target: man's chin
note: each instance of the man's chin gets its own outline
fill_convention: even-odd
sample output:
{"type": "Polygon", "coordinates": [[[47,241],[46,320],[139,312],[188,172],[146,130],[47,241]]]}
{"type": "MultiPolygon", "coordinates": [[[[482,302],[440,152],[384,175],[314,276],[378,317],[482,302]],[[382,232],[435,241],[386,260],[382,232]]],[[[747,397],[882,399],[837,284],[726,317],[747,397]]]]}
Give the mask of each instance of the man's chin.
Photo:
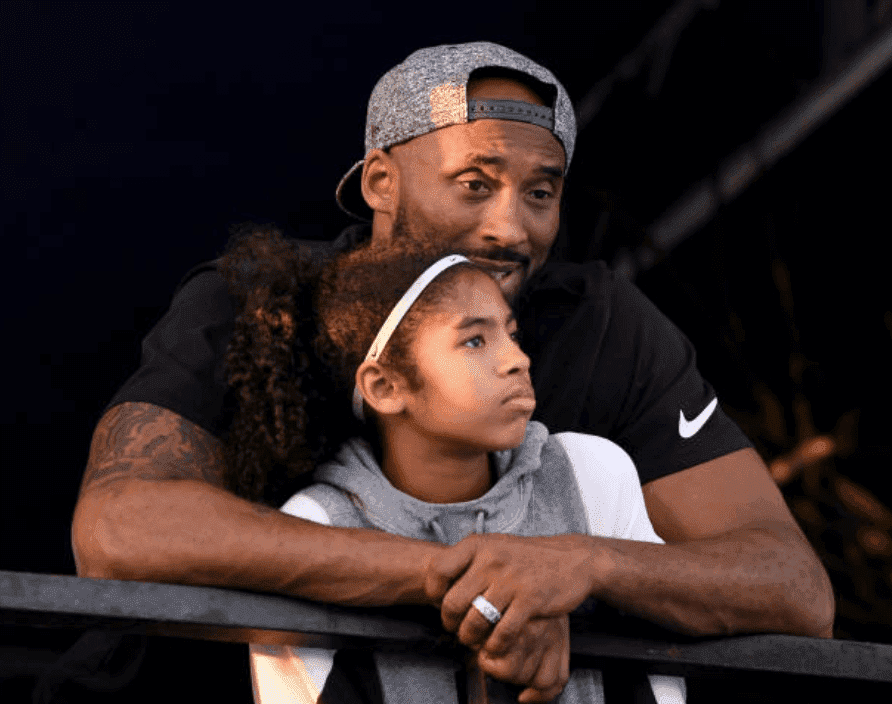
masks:
{"type": "Polygon", "coordinates": [[[528,267],[521,267],[509,277],[498,282],[502,292],[509,304],[514,305],[520,297],[530,280],[534,278],[535,270],[531,271],[528,267]]]}
{"type": "Polygon", "coordinates": [[[518,267],[517,269],[499,280],[496,281],[506,300],[511,304],[516,300],[524,283],[526,271],[525,267],[518,267]]]}

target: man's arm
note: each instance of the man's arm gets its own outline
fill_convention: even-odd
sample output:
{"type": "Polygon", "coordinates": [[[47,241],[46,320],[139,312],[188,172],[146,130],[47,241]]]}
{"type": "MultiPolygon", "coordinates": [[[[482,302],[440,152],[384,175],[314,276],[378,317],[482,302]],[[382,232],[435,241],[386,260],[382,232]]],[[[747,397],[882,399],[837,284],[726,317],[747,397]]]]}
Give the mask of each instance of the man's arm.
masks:
{"type": "Polygon", "coordinates": [[[378,532],[324,527],[240,498],[223,488],[222,444],[216,438],[174,412],[146,403],[125,403],[112,407],[97,424],[72,524],[72,542],[78,574],[85,577],[205,585],[273,592],[322,601],[356,605],[388,605],[396,603],[429,603],[424,594],[422,567],[439,546],[378,532]]]}
{"type": "MultiPolygon", "coordinates": [[[[667,625],[692,634],[730,634],[746,632],[780,632],[818,637],[832,637],[836,603],[828,574],[795,521],[763,461],[753,449],[744,449],[646,484],[642,489],[650,518],[656,532],[665,540],[672,556],[656,569],[664,573],[661,579],[646,579],[644,563],[632,557],[624,581],[636,581],[649,591],[652,608],[662,613],[667,625]]],[[[611,595],[617,587],[607,586],[611,595]]]]}
{"type": "Polygon", "coordinates": [[[591,595],[628,612],[689,635],[727,635],[751,632],[776,632],[831,638],[835,607],[834,597],[827,573],[800,531],[757,453],[747,448],[647,484],[643,491],[651,522],[666,545],[583,535],[525,538],[510,536],[472,536],[432,561],[427,590],[432,599],[442,598],[443,624],[467,644],[484,643],[487,651],[498,654],[530,618],[569,613],[591,595]],[[494,629],[469,604],[480,593],[505,614],[494,629]]]}
{"type": "MultiPolygon", "coordinates": [[[[424,578],[431,555],[446,549],[434,543],[406,539],[379,531],[326,527],[238,497],[223,488],[221,443],[215,437],[171,411],[146,403],[125,403],[112,407],[97,424],[73,520],[72,543],[79,577],[147,581],[241,588],[358,606],[382,606],[400,603],[430,603],[424,591],[424,578]]],[[[532,624],[499,661],[483,663],[490,675],[535,688],[525,694],[525,701],[550,701],[567,682],[567,635],[555,637],[562,624],[561,618],[532,624]],[[542,632],[549,647],[542,649],[542,632]]]]}

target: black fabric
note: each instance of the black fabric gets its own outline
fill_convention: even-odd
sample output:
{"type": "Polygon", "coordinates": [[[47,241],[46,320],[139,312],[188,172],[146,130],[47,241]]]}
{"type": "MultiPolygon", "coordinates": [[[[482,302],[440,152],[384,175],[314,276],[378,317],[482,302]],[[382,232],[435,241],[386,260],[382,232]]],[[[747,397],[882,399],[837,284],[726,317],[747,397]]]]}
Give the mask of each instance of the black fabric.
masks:
{"type": "Polygon", "coordinates": [[[121,634],[113,631],[90,630],[84,632],[79,639],[38,677],[32,695],[32,704],[64,704],[84,701],[90,699],[97,701],[110,701],[98,697],[118,692],[131,683],[136,677],[145,657],[147,641],[146,636],[121,634]]]}
{"type": "Polygon", "coordinates": [[[642,484],[753,445],[737,425],[718,407],[700,432],[686,440],[679,435],[679,413],[692,420],[716,397],[713,388],[698,373],[693,345],[632,283],[614,274],[602,260],[581,264],[556,262],[547,264],[528,284],[518,301],[518,320],[523,333],[523,346],[532,359],[531,372],[537,396],[537,408],[533,416],[553,432],[574,431],[606,437],[625,449],[635,462],[642,484]]]}
{"type": "Polygon", "coordinates": [[[225,283],[214,267],[190,271],[189,279],[179,287],[167,312],[143,340],[141,366],[124,384],[105,409],[127,401],[151,403],[171,410],[219,438],[231,423],[234,400],[225,383],[224,354],[232,335],[234,320],[234,308],[225,283]]]}
{"type": "MultiPolygon", "coordinates": [[[[613,274],[602,261],[580,264],[550,262],[534,276],[519,299],[519,318],[525,350],[530,354],[538,404],[533,418],[544,423],[551,432],[576,431],[607,437],[625,449],[636,463],[642,484],[753,444],[719,407],[699,433],[686,441],[678,435],[679,411],[689,419],[695,417],[716,395],[697,370],[695,350],[685,336],[631,283],[613,274]]],[[[232,333],[234,309],[222,278],[217,274],[215,262],[206,262],[191,270],[181,281],[167,313],[144,339],[141,367],[121,386],[106,408],[128,401],[152,403],[173,411],[218,437],[224,437],[233,414],[235,401],[225,384],[223,357],[232,333]]],[[[320,258],[350,248],[370,235],[370,226],[361,224],[348,227],[334,243],[299,241],[320,258]]]]}
{"type": "Polygon", "coordinates": [[[332,670],[323,687],[318,704],[383,704],[382,688],[371,652],[359,650],[338,650],[335,654],[332,670]]]}
{"type": "Polygon", "coordinates": [[[657,704],[652,688],[646,674],[645,666],[636,662],[620,661],[603,668],[602,673],[604,692],[604,697],[606,704],[657,704]]]}

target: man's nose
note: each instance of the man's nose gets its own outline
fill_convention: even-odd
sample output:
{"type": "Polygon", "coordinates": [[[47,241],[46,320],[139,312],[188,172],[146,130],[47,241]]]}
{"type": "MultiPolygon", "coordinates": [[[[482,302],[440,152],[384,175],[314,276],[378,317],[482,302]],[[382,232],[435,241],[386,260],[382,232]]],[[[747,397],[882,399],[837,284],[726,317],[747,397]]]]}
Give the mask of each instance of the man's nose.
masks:
{"type": "Polygon", "coordinates": [[[512,189],[506,188],[491,202],[491,207],[487,209],[486,215],[480,231],[481,237],[486,244],[509,248],[513,248],[527,240],[526,232],[522,220],[522,215],[518,196],[512,189]]]}

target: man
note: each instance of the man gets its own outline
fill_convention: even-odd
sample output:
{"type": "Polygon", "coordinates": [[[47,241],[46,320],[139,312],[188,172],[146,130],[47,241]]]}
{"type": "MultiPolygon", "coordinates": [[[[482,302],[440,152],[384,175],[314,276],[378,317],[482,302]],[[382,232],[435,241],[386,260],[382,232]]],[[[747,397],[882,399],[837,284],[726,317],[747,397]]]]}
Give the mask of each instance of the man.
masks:
{"type": "Polygon", "coordinates": [[[552,432],[579,431],[608,437],[627,449],[638,467],[651,522],[666,545],[574,536],[531,538],[495,535],[473,536],[450,548],[377,533],[319,526],[242,499],[223,489],[221,442],[228,421],[222,361],[234,316],[227,289],[211,264],[197,269],[181,284],[168,313],[145,340],[143,365],[114,398],[96,428],[71,533],[80,576],[236,587],[354,605],[431,604],[441,608],[444,625],[480,652],[480,668],[497,678],[528,685],[527,701],[548,701],[563,687],[567,639],[563,619],[588,595],[683,633],[706,635],[769,631],[831,637],[835,605],[828,577],[797,526],[762,461],[737,427],[724,415],[710,386],[699,377],[691,344],[632,285],[616,278],[600,264],[545,264],[559,225],[559,204],[576,134],[570,97],[550,72],[502,46],[476,43],[419,50],[379,81],[369,102],[365,158],[338,185],[338,202],[349,212],[368,214],[372,225],[349,228],[332,246],[346,248],[369,236],[380,241],[438,231],[494,269],[505,294],[519,306],[539,404],[536,415],[552,432]],[[472,602],[482,595],[502,617],[495,627],[472,602]]]}

